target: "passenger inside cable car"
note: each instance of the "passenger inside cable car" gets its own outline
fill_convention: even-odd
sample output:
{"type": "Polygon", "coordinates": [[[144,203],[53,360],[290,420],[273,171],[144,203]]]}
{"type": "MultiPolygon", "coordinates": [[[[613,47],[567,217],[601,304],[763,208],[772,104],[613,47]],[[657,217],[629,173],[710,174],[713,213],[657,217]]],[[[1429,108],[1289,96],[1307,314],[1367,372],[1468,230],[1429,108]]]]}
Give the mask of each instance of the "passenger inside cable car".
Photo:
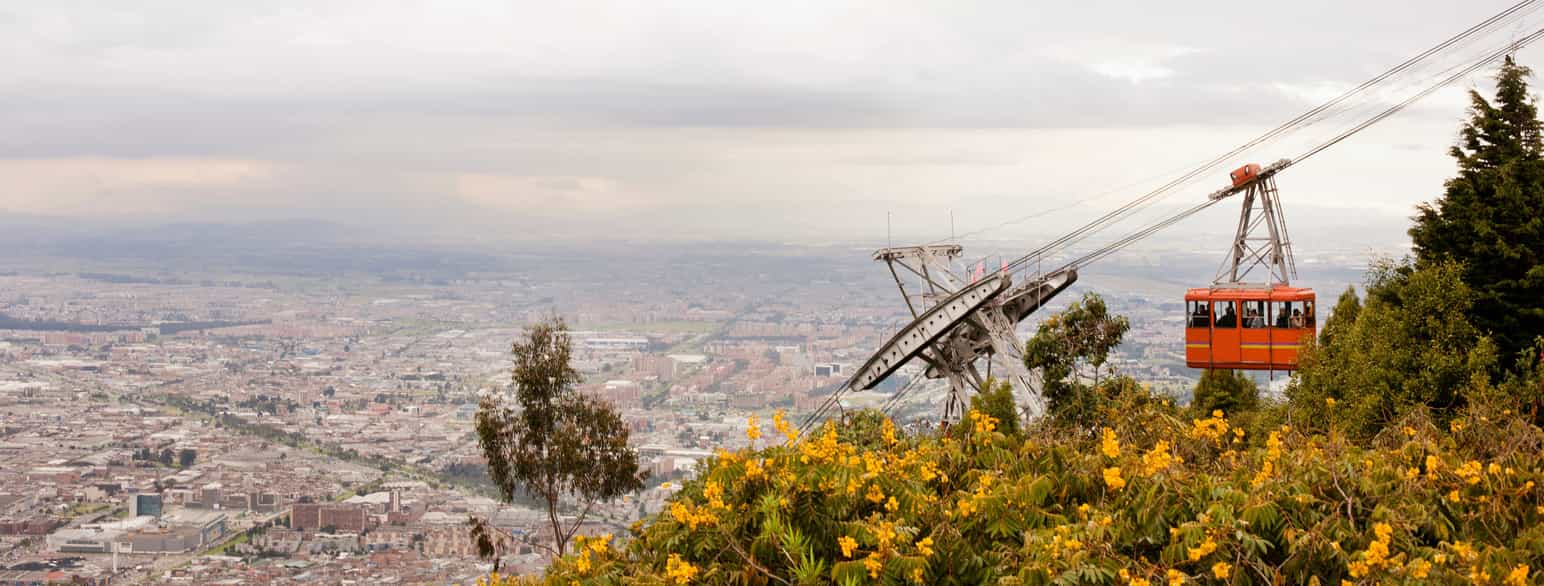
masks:
{"type": "Polygon", "coordinates": [[[1191,302],[1190,319],[1188,327],[1195,328],[1207,328],[1210,324],[1210,304],[1207,302],[1191,302]]]}

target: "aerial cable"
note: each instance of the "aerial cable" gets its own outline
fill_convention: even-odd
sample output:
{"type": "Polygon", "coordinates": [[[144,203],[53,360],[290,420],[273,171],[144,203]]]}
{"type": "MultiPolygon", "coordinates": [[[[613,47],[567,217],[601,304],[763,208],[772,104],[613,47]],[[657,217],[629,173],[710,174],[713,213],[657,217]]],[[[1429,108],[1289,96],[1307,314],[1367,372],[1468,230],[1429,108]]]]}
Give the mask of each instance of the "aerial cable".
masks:
{"type": "Polygon", "coordinates": [[[1200,176],[1242,152],[1295,130],[1305,127],[1321,114],[1411,68],[1432,56],[1444,51],[1500,23],[1504,24],[1540,0],[1524,0],[1407,60],[1316,107],[1217,157],[1156,189],[1023,256],[1007,264],[1010,270],[1079,241],[1138,210],[1144,204],[1200,176]]]}
{"type": "Polygon", "coordinates": [[[1438,83],[1431,85],[1401,102],[1389,107],[1381,112],[1331,139],[1306,151],[1292,160],[1299,162],[1307,159],[1402,110],[1415,102],[1456,81],[1471,74],[1495,60],[1524,47],[1544,36],[1544,28],[1540,28],[1532,33],[1498,50],[1450,75],[1438,83]]]}
{"type": "MultiPolygon", "coordinates": [[[[1445,73],[1461,66],[1458,70],[1427,86],[1400,102],[1388,107],[1328,140],[1313,147],[1291,160],[1289,165],[1299,163],[1384,120],[1423,98],[1448,85],[1473,73],[1506,54],[1514,52],[1544,37],[1544,27],[1522,38],[1466,64],[1461,64],[1448,68],[1445,73]]],[[[1066,264],[1065,267],[1079,267],[1098,261],[1123,248],[1179,221],[1189,217],[1219,202],[1221,198],[1209,200],[1154,223],[1119,240],[1066,264]]]]}

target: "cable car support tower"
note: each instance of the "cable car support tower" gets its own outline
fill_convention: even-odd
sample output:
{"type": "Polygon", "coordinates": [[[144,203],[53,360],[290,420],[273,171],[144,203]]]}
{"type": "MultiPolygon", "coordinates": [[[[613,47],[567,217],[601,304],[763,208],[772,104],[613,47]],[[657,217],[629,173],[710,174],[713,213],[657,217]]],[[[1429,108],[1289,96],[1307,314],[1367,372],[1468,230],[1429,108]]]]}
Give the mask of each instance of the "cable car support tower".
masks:
{"type": "Polygon", "coordinates": [[[964,250],[957,244],[886,247],[874,253],[874,259],[886,263],[913,319],[869,358],[853,377],[849,388],[870,389],[914,358],[926,363],[925,377],[948,379],[950,392],[944,415],[946,420],[963,411],[965,398],[971,389],[980,389],[986,381],[976,363],[983,361],[1002,374],[996,377],[1010,381],[1027,417],[1036,418],[1046,410],[1035,378],[1023,363],[1023,346],[1014,331],[1017,324],[1076,281],[1076,268],[1066,267],[1015,285],[1008,270],[967,280],[956,275],[949,266],[964,250]],[[920,290],[908,290],[902,271],[920,280],[920,290]]]}
{"type": "Polygon", "coordinates": [[[1237,193],[1243,193],[1240,219],[1228,254],[1224,259],[1213,282],[1213,288],[1246,286],[1250,284],[1249,278],[1259,268],[1265,273],[1256,276],[1264,279],[1263,287],[1288,286],[1296,276],[1295,263],[1275,180],[1275,174],[1291,165],[1292,161],[1284,159],[1263,168],[1253,164],[1242,167],[1231,174],[1233,186],[1208,195],[1210,201],[1216,201],[1237,193]]]}

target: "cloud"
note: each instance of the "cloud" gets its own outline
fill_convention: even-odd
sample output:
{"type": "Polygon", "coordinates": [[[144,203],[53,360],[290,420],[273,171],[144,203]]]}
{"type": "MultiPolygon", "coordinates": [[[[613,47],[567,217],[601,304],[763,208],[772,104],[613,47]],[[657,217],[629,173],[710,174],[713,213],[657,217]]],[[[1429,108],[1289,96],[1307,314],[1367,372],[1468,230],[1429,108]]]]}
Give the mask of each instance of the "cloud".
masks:
{"type": "MultiPolygon", "coordinates": [[[[455,4],[282,1],[258,4],[151,1],[130,5],[54,2],[0,10],[0,178],[14,186],[0,206],[43,214],[142,213],[170,218],[227,219],[309,217],[401,229],[546,237],[681,235],[760,238],[882,235],[885,209],[908,235],[938,234],[942,217],[955,208],[962,230],[1107,191],[1205,159],[1276,124],[1487,15],[1491,8],[1432,0],[1398,5],[1310,0],[1258,17],[1236,3],[1211,0],[1181,5],[1129,2],[908,4],[856,2],[781,4],[475,1],[455,4]]],[[[1378,209],[1405,208],[1449,171],[1441,154],[1465,105],[1455,89],[1314,163],[1344,176],[1323,178],[1304,168],[1305,198],[1369,198],[1378,209]]],[[[1277,159],[1329,135],[1363,111],[1351,110],[1250,157],[1277,159]]],[[[1120,201],[1113,196],[1068,211],[1061,225],[1120,201]]],[[[1371,106],[1390,104],[1404,94],[1389,91],[1371,106]]]]}

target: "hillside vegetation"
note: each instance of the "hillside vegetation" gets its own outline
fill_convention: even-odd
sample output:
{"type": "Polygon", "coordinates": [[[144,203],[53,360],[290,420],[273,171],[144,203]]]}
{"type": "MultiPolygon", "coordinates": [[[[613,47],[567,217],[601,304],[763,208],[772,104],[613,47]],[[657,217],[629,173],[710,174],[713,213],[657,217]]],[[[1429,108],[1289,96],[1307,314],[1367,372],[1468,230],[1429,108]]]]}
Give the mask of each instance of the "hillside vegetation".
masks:
{"type": "Polygon", "coordinates": [[[1112,404],[1096,433],[1076,435],[1046,426],[1023,433],[1004,433],[1000,417],[974,410],[948,432],[905,435],[878,414],[862,413],[801,438],[781,419],[764,449],[722,453],[676,496],[667,513],[639,526],[624,547],[604,539],[589,540],[549,569],[547,582],[667,584],[708,583],[780,584],[839,583],[1015,584],[1070,583],[1302,583],[1312,575],[1323,581],[1529,584],[1544,561],[1544,434],[1512,413],[1473,411],[1440,428],[1417,412],[1364,447],[1339,432],[1307,433],[1289,424],[1233,421],[1220,412],[1196,417],[1136,390],[1112,404]]]}

